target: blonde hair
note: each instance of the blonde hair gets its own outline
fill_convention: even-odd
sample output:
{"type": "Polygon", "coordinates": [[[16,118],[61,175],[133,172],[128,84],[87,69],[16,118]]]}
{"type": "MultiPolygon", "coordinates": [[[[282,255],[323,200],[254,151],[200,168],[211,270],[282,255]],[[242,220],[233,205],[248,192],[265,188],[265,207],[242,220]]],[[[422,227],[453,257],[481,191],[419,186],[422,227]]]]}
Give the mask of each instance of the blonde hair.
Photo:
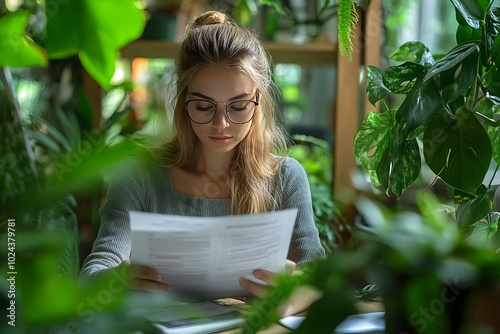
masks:
{"type": "Polygon", "coordinates": [[[191,127],[191,122],[184,106],[184,94],[191,79],[198,70],[209,65],[221,64],[250,78],[256,86],[259,93],[260,100],[248,134],[238,146],[236,153],[228,166],[227,187],[231,200],[230,214],[258,213],[269,211],[277,202],[275,187],[278,181],[275,177],[281,160],[272,154],[274,148],[285,152],[287,136],[280,126],[277,117],[277,107],[275,103],[275,88],[272,78],[270,57],[257,37],[249,30],[238,25],[223,13],[215,11],[209,11],[198,17],[189,24],[186,35],[180,45],[176,61],[176,90],[173,123],[173,138],[161,146],[160,161],[164,167],[183,167],[195,165],[198,140],[191,127]]]}

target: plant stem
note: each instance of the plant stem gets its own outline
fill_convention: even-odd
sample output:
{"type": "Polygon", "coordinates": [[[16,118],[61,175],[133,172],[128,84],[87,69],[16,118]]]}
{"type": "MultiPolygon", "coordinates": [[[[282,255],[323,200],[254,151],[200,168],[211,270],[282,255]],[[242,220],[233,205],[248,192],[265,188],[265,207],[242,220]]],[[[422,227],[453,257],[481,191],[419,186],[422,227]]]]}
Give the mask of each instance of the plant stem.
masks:
{"type": "Polygon", "coordinates": [[[8,97],[11,101],[13,105],[14,109],[13,116],[15,121],[19,122],[21,129],[21,133],[27,154],[29,159],[30,169],[34,179],[38,181],[38,171],[35,164],[35,156],[32,147],[30,143],[24,126],[22,121],[22,117],[21,108],[18,100],[15,94],[13,86],[13,82],[11,73],[8,68],[5,67],[0,69],[0,79],[5,87],[6,93],[8,97]]]}
{"type": "Polygon", "coordinates": [[[500,164],[500,163],[498,163],[494,172],[489,183],[488,187],[491,187],[492,184],[498,170],[499,170],[500,164]]]}

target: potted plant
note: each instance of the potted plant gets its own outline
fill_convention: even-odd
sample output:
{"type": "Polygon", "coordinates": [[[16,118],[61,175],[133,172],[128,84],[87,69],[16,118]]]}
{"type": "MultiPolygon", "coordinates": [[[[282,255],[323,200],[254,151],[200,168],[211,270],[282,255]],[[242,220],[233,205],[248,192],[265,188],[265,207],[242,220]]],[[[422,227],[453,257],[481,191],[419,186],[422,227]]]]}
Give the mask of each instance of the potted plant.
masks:
{"type": "MultiPolygon", "coordinates": [[[[293,333],[333,333],[335,329],[347,316],[360,312],[372,312],[373,308],[366,311],[366,303],[359,295],[359,282],[367,279],[378,287],[367,299],[371,299],[374,295],[382,300],[382,308],[377,307],[376,311],[385,311],[385,333],[476,333],[481,329],[496,332],[499,324],[491,313],[480,314],[488,309],[497,310],[499,305],[500,257],[489,249],[471,245],[463,241],[462,232],[449,215],[436,209],[439,201],[432,193],[421,191],[417,196],[418,211],[403,211],[388,207],[367,198],[360,197],[356,203],[356,207],[369,224],[358,225],[353,235],[362,245],[353,250],[339,252],[333,257],[309,264],[300,275],[281,274],[275,284],[266,294],[253,301],[247,311],[243,333],[257,333],[261,330],[276,323],[286,302],[300,298],[305,289],[316,291],[318,297],[307,310],[305,319],[293,333]]],[[[493,247],[500,246],[498,239],[493,247]]]]}
{"type": "MultiPolygon", "coordinates": [[[[78,95],[80,104],[51,103],[50,115],[29,115],[29,110],[24,110],[17,96],[14,68],[35,68],[39,70],[61,59],[69,59],[75,64],[77,58],[92,77],[106,89],[110,88],[119,49],[140,35],[144,26],[144,14],[134,1],[124,1],[117,7],[98,2],[91,3],[73,2],[47,2],[40,15],[46,15],[47,22],[43,29],[44,38],[40,44],[34,42],[26,28],[32,15],[31,10],[20,10],[0,15],[0,133],[2,153],[0,157],[2,192],[0,198],[0,214],[1,266],[0,302],[4,321],[0,325],[1,333],[98,332],[115,333],[152,329],[152,325],[127,313],[133,307],[165,303],[165,298],[149,296],[136,300],[130,296],[127,281],[119,270],[113,271],[94,284],[87,286],[77,284],[75,278],[79,270],[77,221],[74,211],[76,204],[74,195],[102,181],[103,175],[115,169],[125,157],[140,151],[136,140],[131,137],[112,138],[102,129],[87,131],[81,128],[76,120],[77,111],[83,111],[88,118],[92,113],[83,94],[78,95]],[[95,22],[91,26],[82,24],[86,19],[95,22]],[[63,126],[55,126],[53,120],[61,122],[63,126]]],[[[49,90],[54,95],[50,101],[61,101],[58,96],[59,90],[49,90]]],[[[112,119],[120,119],[119,115],[113,115],[112,119]]],[[[73,91],[80,93],[78,85],[73,91]]]]}
{"type": "Polygon", "coordinates": [[[495,174],[500,162],[500,84],[499,66],[500,62],[500,8],[492,7],[493,1],[451,0],[458,16],[457,46],[443,55],[434,55],[420,42],[406,43],[392,54],[392,58],[403,63],[383,71],[375,67],[368,67],[369,80],[367,94],[373,104],[392,94],[403,95],[403,101],[397,109],[368,114],[355,136],[355,154],[361,165],[367,170],[374,185],[390,196],[400,198],[404,191],[417,180],[424,163],[454,191],[452,214],[445,214],[437,197],[427,191],[415,196],[419,212],[405,211],[359,198],[356,207],[366,223],[357,225],[354,234],[364,242],[356,250],[346,251],[306,268],[303,275],[279,277],[277,286],[252,305],[245,328],[248,334],[277,321],[280,306],[302,286],[311,286],[323,295],[308,308],[306,319],[294,333],[330,333],[345,316],[356,311],[355,288],[360,276],[378,284],[386,313],[386,333],[475,333],[480,330],[499,331],[499,325],[491,314],[483,316],[479,313],[488,309],[498,309],[500,270],[498,227],[498,214],[494,210],[492,198],[499,186],[484,178],[491,164],[495,174]]]}
{"type": "Polygon", "coordinates": [[[453,189],[456,219],[460,226],[466,230],[487,228],[493,231],[497,230],[498,216],[493,209],[493,197],[499,185],[493,183],[500,161],[500,36],[500,8],[492,7],[493,1],[451,0],[457,12],[457,46],[443,55],[433,55],[422,42],[407,42],[391,54],[391,58],[402,63],[388,68],[384,71],[374,67],[368,67],[368,79],[367,96],[372,104],[392,95],[403,96],[403,101],[397,109],[386,110],[380,113],[369,112],[355,136],[354,153],[362,167],[368,171],[373,184],[388,195],[399,198],[408,187],[417,180],[423,165],[429,168],[439,178],[453,189]],[[485,177],[490,168],[494,173],[487,181],[485,177]],[[476,223],[483,220],[487,225],[476,223]]]}
{"type": "MultiPolygon", "coordinates": [[[[428,168],[453,191],[453,198],[449,200],[447,209],[460,229],[460,235],[464,242],[459,244],[461,249],[467,249],[466,264],[475,256],[496,259],[499,213],[495,211],[494,198],[499,186],[494,181],[500,162],[500,36],[500,8],[493,6],[493,1],[451,0],[456,12],[458,26],[456,34],[457,46],[442,55],[433,55],[422,42],[407,42],[391,54],[391,59],[402,62],[383,71],[375,67],[368,67],[368,80],[367,95],[372,105],[388,96],[398,95],[403,97],[399,107],[379,113],[370,112],[361,125],[355,137],[354,153],[361,165],[367,170],[374,185],[390,196],[400,198],[404,191],[416,181],[422,168],[428,168]]],[[[489,283],[484,284],[486,294],[498,295],[497,289],[489,283]]],[[[473,283],[472,295],[484,283],[479,280],[473,283]]],[[[493,282],[498,282],[497,278],[492,278],[493,282]]]]}

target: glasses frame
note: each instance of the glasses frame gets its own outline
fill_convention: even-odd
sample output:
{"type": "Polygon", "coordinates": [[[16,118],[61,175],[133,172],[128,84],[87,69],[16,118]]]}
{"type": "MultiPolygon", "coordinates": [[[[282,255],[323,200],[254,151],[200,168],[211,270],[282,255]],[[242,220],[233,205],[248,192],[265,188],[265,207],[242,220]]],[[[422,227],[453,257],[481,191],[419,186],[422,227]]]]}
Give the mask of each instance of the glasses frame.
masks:
{"type": "Polygon", "coordinates": [[[213,121],[217,113],[218,109],[217,109],[219,104],[225,104],[224,112],[227,118],[231,123],[236,124],[245,124],[251,121],[254,117],[256,108],[259,104],[259,96],[258,91],[255,96],[255,100],[240,100],[229,102],[214,102],[209,100],[201,99],[197,99],[185,100],[184,103],[189,117],[194,123],[201,124],[207,124],[213,121]],[[210,119],[206,122],[199,122],[193,119],[189,111],[188,107],[188,103],[193,101],[198,101],[212,103],[215,107],[215,111],[210,119]],[[249,120],[242,122],[237,122],[233,121],[229,115],[228,109],[227,109],[229,105],[240,102],[252,102],[254,105],[253,113],[249,120]]]}

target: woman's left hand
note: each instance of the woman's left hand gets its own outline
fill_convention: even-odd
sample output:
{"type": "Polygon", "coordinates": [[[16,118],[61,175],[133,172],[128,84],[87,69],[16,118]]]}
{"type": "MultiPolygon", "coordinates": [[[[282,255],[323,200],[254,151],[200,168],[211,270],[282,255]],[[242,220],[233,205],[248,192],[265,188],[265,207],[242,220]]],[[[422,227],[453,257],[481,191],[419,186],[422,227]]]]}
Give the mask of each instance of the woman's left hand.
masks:
{"type": "MultiPolygon", "coordinates": [[[[278,312],[280,316],[284,316],[298,313],[305,310],[315,301],[321,297],[321,293],[316,289],[310,286],[304,285],[306,286],[299,286],[285,303],[279,307],[278,312]]],[[[240,286],[255,296],[263,296],[268,286],[259,284],[244,278],[240,278],[240,286]]],[[[276,273],[273,273],[266,270],[258,269],[253,272],[254,276],[270,285],[273,285],[276,277],[276,273]]],[[[300,271],[295,271],[296,263],[287,259],[286,265],[286,269],[292,275],[300,274],[300,271]]]]}
{"type": "MultiPolygon", "coordinates": [[[[239,281],[241,287],[249,292],[255,296],[262,296],[265,292],[267,288],[267,285],[262,285],[244,278],[242,277],[239,281]]],[[[273,285],[275,280],[276,274],[266,270],[260,269],[253,270],[253,274],[256,278],[265,282],[269,285],[273,285]]],[[[294,272],[296,267],[296,263],[290,260],[286,260],[285,269],[290,273],[294,272]]]]}

